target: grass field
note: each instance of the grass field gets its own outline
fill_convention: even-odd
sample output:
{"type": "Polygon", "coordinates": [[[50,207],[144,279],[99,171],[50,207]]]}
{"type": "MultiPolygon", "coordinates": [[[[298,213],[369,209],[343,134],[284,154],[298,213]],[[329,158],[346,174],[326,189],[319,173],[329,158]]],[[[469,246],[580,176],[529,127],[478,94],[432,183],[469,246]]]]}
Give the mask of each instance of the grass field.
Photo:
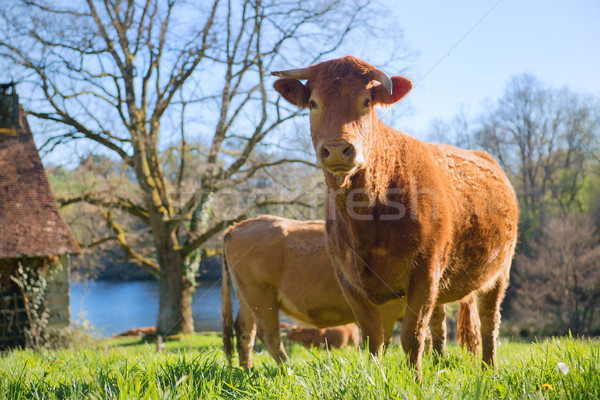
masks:
{"type": "Polygon", "coordinates": [[[306,350],[300,346],[286,344],[292,361],[280,369],[265,351],[255,355],[255,368],[250,372],[227,366],[220,348],[220,338],[215,334],[191,336],[168,342],[165,353],[157,353],[155,344],[144,344],[137,339],[104,340],[82,348],[33,352],[25,349],[0,354],[0,399],[213,399],[217,398],[290,399],[464,399],[494,398],[505,399],[537,398],[600,399],[600,344],[596,341],[562,338],[536,343],[520,343],[500,341],[497,373],[483,372],[479,363],[462,350],[451,345],[447,356],[440,360],[430,355],[424,358],[422,384],[415,382],[412,373],[405,365],[403,352],[397,345],[390,348],[380,363],[371,361],[366,352],[350,350],[306,350]]]}

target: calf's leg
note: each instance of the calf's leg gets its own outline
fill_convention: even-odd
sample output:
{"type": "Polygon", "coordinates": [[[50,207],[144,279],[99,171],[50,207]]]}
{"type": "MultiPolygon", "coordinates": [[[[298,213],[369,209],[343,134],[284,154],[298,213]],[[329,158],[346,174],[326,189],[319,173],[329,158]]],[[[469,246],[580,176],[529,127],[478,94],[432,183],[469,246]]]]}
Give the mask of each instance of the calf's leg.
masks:
{"type": "Polygon", "coordinates": [[[242,301],[240,301],[240,307],[235,322],[235,328],[237,343],[237,348],[239,356],[239,362],[241,367],[252,368],[252,354],[256,333],[256,325],[254,317],[249,307],[242,301]]]}
{"type": "Polygon", "coordinates": [[[268,351],[278,364],[287,361],[288,357],[281,341],[279,329],[279,313],[277,297],[277,291],[273,288],[269,286],[267,287],[259,287],[253,288],[252,298],[261,299],[259,304],[255,305],[252,310],[258,327],[258,335],[268,351]]]}

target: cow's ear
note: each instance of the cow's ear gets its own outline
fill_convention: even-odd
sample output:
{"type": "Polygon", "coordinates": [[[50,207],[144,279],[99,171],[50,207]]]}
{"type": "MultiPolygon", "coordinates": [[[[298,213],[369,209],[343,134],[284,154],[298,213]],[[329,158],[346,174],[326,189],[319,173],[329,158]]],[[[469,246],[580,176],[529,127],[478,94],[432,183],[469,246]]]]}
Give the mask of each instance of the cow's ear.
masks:
{"type": "Polygon", "coordinates": [[[392,80],[393,88],[392,94],[390,95],[386,88],[382,85],[378,85],[372,88],[372,96],[374,104],[386,105],[390,105],[395,103],[405,96],[412,89],[412,85],[411,81],[403,77],[398,76],[394,76],[390,79],[392,80]]]}
{"type": "Polygon", "coordinates": [[[281,78],[274,82],[274,87],[277,92],[286,100],[291,103],[301,108],[305,108],[307,106],[310,96],[310,90],[298,80],[293,78],[281,78]]]}

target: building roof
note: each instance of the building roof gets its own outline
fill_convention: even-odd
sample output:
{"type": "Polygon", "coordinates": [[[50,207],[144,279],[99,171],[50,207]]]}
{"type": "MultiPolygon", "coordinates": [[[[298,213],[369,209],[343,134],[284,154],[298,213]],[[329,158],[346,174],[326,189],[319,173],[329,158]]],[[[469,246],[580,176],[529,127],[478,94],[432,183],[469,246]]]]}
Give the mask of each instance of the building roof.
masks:
{"type": "Polygon", "coordinates": [[[60,215],[54,195],[51,189],[28,124],[25,112],[18,105],[18,98],[13,85],[0,85],[0,258],[13,258],[51,256],[76,253],[80,250],[68,227],[60,215]]]}

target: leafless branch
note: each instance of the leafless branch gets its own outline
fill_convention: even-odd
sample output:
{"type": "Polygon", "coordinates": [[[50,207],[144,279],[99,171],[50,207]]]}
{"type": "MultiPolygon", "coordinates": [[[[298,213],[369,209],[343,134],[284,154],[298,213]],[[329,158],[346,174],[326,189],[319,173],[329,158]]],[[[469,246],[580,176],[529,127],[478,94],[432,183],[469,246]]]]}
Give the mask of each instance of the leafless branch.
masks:
{"type": "Polygon", "coordinates": [[[134,250],[127,240],[127,234],[121,225],[115,222],[110,212],[103,212],[102,214],[108,228],[116,234],[116,240],[118,241],[121,248],[124,252],[127,259],[149,272],[156,277],[160,276],[161,269],[159,264],[155,261],[144,256],[134,250]]]}
{"type": "Polygon", "coordinates": [[[67,197],[60,197],[56,199],[61,208],[73,204],[83,202],[94,205],[101,206],[107,209],[119,209],[139,219],[146,224],[150,224],[149,217],[149,212],[129,199],[121,197],[108,193],[89,192],[80,195],[67,197]]]}
{"type": "Polygon", "coordinates": [[[95,239],[89,242],[84,243],[78,241],[78,245],[83,249],[89,249],[97,246],[110,241],[117,241],[118,239],[117,237],[112,235],[107,235],[109,236],[104,236],[100,238],[95,239]]]}

